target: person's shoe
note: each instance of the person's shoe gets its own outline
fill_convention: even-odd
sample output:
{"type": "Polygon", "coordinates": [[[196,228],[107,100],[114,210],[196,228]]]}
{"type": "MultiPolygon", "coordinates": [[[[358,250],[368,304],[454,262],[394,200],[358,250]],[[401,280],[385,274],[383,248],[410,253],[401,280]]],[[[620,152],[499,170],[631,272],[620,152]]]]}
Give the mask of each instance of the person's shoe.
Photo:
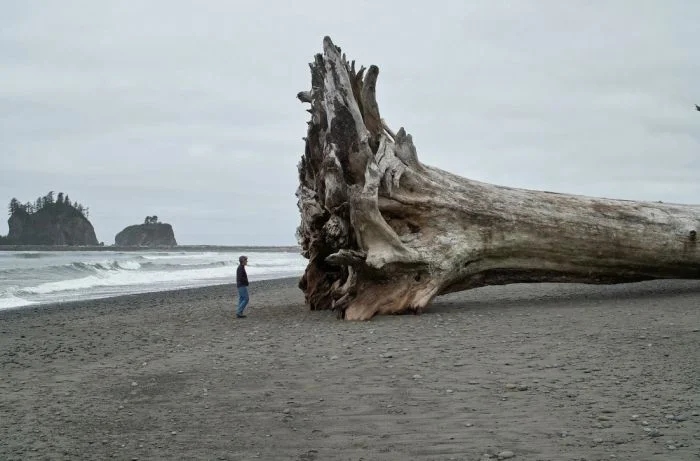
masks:
{"type": "Polygon", "coordinates": [[[246,318],[246,315],[240,314],[241,315],[237,314],[236,313],[236,318],[246,318]]]}

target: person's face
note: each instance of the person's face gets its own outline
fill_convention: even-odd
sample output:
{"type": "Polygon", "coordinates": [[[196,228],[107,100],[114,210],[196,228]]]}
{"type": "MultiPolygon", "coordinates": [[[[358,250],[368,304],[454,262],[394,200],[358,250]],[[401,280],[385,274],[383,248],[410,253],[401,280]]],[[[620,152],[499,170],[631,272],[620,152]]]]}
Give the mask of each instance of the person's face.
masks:
{"type": "Polygon", "coordinates": [[[247,259],[244,259],[242,263],[244,266],[247,265],[248,261],[247,259]]]}

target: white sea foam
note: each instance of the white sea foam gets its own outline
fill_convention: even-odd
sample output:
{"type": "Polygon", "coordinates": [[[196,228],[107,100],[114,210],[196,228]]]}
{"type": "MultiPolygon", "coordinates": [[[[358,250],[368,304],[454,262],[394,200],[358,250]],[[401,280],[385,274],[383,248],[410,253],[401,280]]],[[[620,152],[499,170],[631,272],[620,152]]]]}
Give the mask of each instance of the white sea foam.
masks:
{"type": "Polygon", "coordinates": [[[128,261],[118,261],[116,262],[116,266],[122,269],[127,270],[138,270],[141,268],[141,264],[135,261],[130,261],[126,260],[128,261]]]}
{"type": "MultiPolygon", "coordinates": [[[[47,294],[66,291],[85,290],[97,287],[111,287],[140,285],[169,284],[174,284],[178,282],[187,282],[208,281],[220,283],[235,283],[235,271],[229,266],[194,269],[189,269],[169,271],[154,271],[150,272],[133,269],[125,270],[101,270],[94,274],[84,277],[40,284],[36,286],[24,287],[17,293],[24,294],[47,294]]],[[[276,276],[289,276],[303,271],[304,266],[299,266],[280,265],[276,271],[264,267],[248,266],[247,271],[251,280],[270,278],[276,276]]]]}
{"type": "Polygon", "coordinates": [[[22,307],[30,305],[35,304],[35,302],[30,301],[8,294],[6,295],[0,296],[0,310],[19,307],[22,307]]]}
{"type": "Polygon", "coordinates": [[[21,293],[40,294],[45,294],[64,291],[79,290],[84,290],[95,287],[109,287],[139,285],[147,285],[157,283],[198,280],[221,279],[231,278],[231,272],[226,268],[215,268],[213,269],[200,269],[163,272],[110,271],[98,272],[97,274],[75,279],[44,283],[37,286],[21,288],[21,293]]]}
{"type": "Polygon", "coordinates": [[[181,259],[199,259],[216,258],[220,258],[222,254],[218,253],[204,252],[206,253],[196,253],[192,254],[186,253],[168,253],[164,254],[142,255],[141,258],[148,260],[158,260],[181,259]]]}
{"type": "MultiPolygon", "coordinates": [[[[131,253],[48,252],[40,259],[17,259],[11,254],[0,254],[0,308],[19,307],[26,305],[86,299],[93,299],[124,294],[222,284],[235,283],[238,254],[230,252],[180,253],[156,253],[143,251],[131,253]]],[[[306,265],[306,260],[296,253],[278,252],[257,252],[250,250],[248,254],[250,263],[246,268],[251,281],[301,275],[306,265]]]]}

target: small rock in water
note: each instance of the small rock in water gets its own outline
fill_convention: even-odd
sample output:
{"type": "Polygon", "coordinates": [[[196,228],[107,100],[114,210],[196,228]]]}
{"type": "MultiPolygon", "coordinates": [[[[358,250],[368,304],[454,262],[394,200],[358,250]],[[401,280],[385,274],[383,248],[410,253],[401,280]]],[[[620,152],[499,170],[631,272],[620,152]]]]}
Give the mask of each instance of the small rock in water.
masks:
{"type": "Polygon", "coordinates": [[[512,383],[509,383],[505,385],[505,388],[511,390],[516,389],[517,387],[516,385],[512,383]]]}
{"type": "Polygon", "coordinates": [[[517,387],[518,391],[526,391],[530,388],[526,385],[522,384],[517,387]]]}
{"type": "Polygon", "coordinates": [[[172,430],[171,435],[176,435],[177,433],[177,431],[173,431],[172,430]]]}
{"type": "Polygon", "coordinates": [[[284,414],[288,414],[292,412],[291,411],[290,408],[285,408],[283,411],[284,414]]]}
{"type": "Polygon", "coordinates": [[[512,451],[506,450],[501,452],[500,451],[497,456],[499,460],[509,459],[514,457],[515,455],[512,451]]]}
{"type": "Polygon", "coordinates": [[[447,388],[446,393],[450,394],[454,392],[452,389],[448,389],[447,388]]]}
{"type": "Polygon", "coordinates": [[[138,383],[136,381],[132,381],[131,384],[131,386],[138,386],[138,383]]]}
{"type": "Polygon", "coordinates": [[[420,379],[423,377],[419,374],[414,374],[412,378],[415,379],[420,379]]]}
{"type": "Polygon", "coordinates": [[[668,414],[664,417],[669,420],[674,420],[675,418],[676,417],[672,414],[668,414]]]}
{"type": "Polygon", "coordinates": [[[336,355],[334,355],[330,357],[330,360],[334,360],[338,359],[338,356],[336,355]]]}

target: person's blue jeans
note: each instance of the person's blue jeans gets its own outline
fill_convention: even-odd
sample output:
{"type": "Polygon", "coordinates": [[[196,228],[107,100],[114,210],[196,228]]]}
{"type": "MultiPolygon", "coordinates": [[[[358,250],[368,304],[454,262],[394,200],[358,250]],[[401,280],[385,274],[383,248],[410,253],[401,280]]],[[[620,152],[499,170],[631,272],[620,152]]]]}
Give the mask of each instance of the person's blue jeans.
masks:
{"type": "Polygon", "coordinates": [[[246,286],[238,286],[238,308],[236,314],[238,315],[242,315],[244,310],[249,302],[248,287],[246,286]]]}

